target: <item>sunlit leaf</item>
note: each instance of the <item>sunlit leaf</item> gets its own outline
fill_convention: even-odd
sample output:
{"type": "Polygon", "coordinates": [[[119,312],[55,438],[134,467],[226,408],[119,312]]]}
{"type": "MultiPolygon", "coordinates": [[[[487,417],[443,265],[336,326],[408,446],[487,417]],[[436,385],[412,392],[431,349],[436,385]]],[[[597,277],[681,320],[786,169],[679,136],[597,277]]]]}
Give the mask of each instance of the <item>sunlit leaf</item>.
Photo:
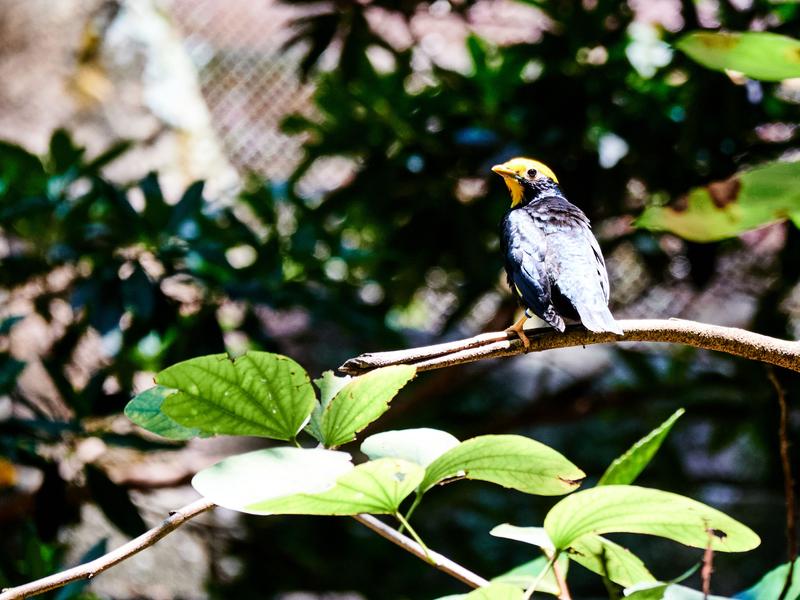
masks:
{"type": "Polygon", "coordinates": [[[321,422],[324,411],[339,391],[347,385],[353,378],[349,376],[340,377],[335,375],[333,371],[329,370],[324,372],[320,378],[313,380],[320,392],[320,401],[316,403],[307,428],[308,432],[318,440],[322,440],[323,436],[321,426],[321,422]]]}
{"type": "Polygon", "coordinates": [[[389,514],[397,512],[399,504],[417,487],[425,471],[420,466],[403,460],[386,458],[361,464],[338,478],[334,487],[326,491],[318,493],[304,493],[250,504],[246,508],[247,512],[259,514],[350,515],[362,513],[381,514],[389,514]]]}
{"type": "Polygon", "coordinates": [[[643,582],[653,582],[655,579],[640,559],[627,549],[599,535],[587,534],[573,542],[567,551],[569,558],[586,568],[622,586],[628,586],[643,582]]]}
{"type": "Polygon", "coordinates": [[[420,487],[423,492],[440,482],[451,479],[462,478],[486,481],[527,493],[542,495],[558,495],[567,493],[577,488],[585,474],[561,454],[545,445],[526,437],[514,435],[487,435],[470,439],[447,451],[427,467],[424,479],[420,487]]]}
{"type": "MultiPolygon", "coordinates": [[[[549,561],[544,555],[538,558],[518,566],[503,574],[492,579],[492,583],[502,583],[515,586],[525,590],[538,581],[535,591],[554,595],[558,595],[560,591],[553,569],[549,569],[545,575],[540,578],[542,571],[546,568],[549,561]]],[[[569,560],[565,553],[557,559],[558,567],[565,578],[568,572],[569,560]]]]}
{"type": "Polygon", "coordinates": [[[538,547],[549,552],[555,551],[555,547],[544,528],[542,527],[521,527],[505,523],[495,527],[489,532],[493,536],[527,543],[538,547]]]}
{"type": "Polygon", "coordinates": [[[727,180],[692,189],[676,206],[653,206],[646,209],[635,222],[636,227],[657,231],[668,231],[691,241],[708,242],[729,238],[770,223],[800,218],[800,162],[780,162],[760,166],[740,173],[727,180]]]}
{"type": "Polygon", "coordinates": [[[324,408],[319,421],[320,440],[326,447],[334,448],[354,439],[356,434],[386,411],[389,403],[403,386],[404,386],[415,376],[416,370],[413,366],[400,365],[376,369],[364,375],[354,378],[341,388],[324,408]]]}
{"type": "Polygon", "coordinates": [[[372,435],[365,439],[360,448],[362,452],[372,459],[388,457],[401,458],[425,467],[447,451],[458,445],[460,441],[454,436],[441,430],[425,428],[412,429],[388,431],[372,435]]]}
{"type": "Polygon", "coordinates": [[[284,356],[265,352],[249,352],[232,361],[225,353],[200,357],[179,363],[159,373],[155,380],[162,385],[179,391],[165,398],[160,410],[184,427],[195,428],[206,434],[251,435],[286,440],[293,439],[309,417],[315,402],[314,392],[305,370],[294,361],[284,356]]]}
{"type": "Polygon", "coordinates": [[[315,493],[333,488],[338,478],[354,469],[350,454],[322,449],[304,449],[284,447],[260,450],[231,457],[197,473],[191,483],[201,495],[212,500],[218,505],[238,511],[251,512],[247,507],[255,502],[301,493],[315,493]]]}
{"type": "Polygon", "coordinates": [[[516,586],[501,582],[493,582],[488,586],[479,588],[467,594],[450,595],[445,597],[441,597],[436,600],[524,600],[524,591],[520,588],[516,586]]]}
{"type": "Polygon", "coordinates": [[[674,412],[665,422],[638,441],[625,453],[613,461],[596,485],[625,484],[631,484],[651,461],[678,418],[684,414],[685,410],[681,408],[674,412]]]}
{"type": "Polygon", "coordinates": [[[675,46],[697,62],[708,68],[720,71],[729,70],[739,72],[751,78],[767,81],[779,81],[785,79],[800,77],[800,40],[769,32],[725,32],[697,31],[684,35],[675,46]]]}
{"type": "Polygon", "coordinates": [[[673,493],[634,486],[608,485],[577,492],[559,501],[547,514],[544,525],[555,546],[560,549],[566,549],[583,536],[590,533],[599,534],[618,532],[646,534],[667,538],[691,547],[704,548],[710,544],[715,551],[736,552],[751,550],[760,544],[760,539],[751,529],[717,510],[691,499],[673,493]]]}
{"type": "MultiPolygon", "coordinates": [[[[657,583],[645,583],[624,589],[625,599],[640,600],[731,600],[730,598],[716,595],[708,595],[707,597],[700,591],[676,584],[656,582],[657,583]]],[[[768,600],[765,597],[759,600],[768,600]]]]}
{"type": "Polygon", "coordinates": [[[177,423],[161,411],[161,407],[165,398],[177,391],[163,386],[154,386],[137,395],[125,406],[124,413],[132,422],[149,431],[166,438],[178,440],[185,440],[201,435],[201,431],[196,428],[187,428],[177,423]]]}
{"type": "MultiPolygon", "coordinates": [[[[631,585],[639,582],[655,580],[640,559],[628,550],[598,535],[588,534],[575,541],[566,551],[566,555],[586,568],[604,576],[621,585],[631,585]]],[[[527,543],[543,549],[550,556],[556,548],[543,527],[519,527],[504,523],[492,529],[491,534],[495,536],[527,543]]]]}

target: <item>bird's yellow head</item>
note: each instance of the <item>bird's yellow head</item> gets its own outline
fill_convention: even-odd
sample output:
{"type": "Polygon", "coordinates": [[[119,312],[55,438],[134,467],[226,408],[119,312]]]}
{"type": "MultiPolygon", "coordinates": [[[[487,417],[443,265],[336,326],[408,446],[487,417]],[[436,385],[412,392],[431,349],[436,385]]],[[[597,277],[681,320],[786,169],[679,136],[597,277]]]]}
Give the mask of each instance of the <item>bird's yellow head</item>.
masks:
{"type": "Polygon", "coordinates": [[[532,159],[521,157],[517,157],[506,162],[492,167],[492,171],[498,175],[502,176],[511,194],[512,200],[512,208],[518,204],[523,200],[526,181],[530,185],[544,177],[558,184],[558,179],[550,168],[541,162],[532,159]]]}

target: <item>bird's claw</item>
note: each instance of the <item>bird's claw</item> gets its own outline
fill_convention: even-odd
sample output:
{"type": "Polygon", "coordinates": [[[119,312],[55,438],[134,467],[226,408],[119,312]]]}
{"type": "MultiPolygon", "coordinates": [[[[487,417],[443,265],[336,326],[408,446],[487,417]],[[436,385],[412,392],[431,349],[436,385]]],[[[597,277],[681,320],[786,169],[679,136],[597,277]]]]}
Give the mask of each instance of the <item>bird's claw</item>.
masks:
{"type": "Polygon", "coordinates": [[[524,331],[524,325],[527,320],[527,317],[523,317],[513,325],[505,330],[505,331],[510,333],[514,332],[522,343],[526,353],[530,349],[531,343],[524,331]]]}

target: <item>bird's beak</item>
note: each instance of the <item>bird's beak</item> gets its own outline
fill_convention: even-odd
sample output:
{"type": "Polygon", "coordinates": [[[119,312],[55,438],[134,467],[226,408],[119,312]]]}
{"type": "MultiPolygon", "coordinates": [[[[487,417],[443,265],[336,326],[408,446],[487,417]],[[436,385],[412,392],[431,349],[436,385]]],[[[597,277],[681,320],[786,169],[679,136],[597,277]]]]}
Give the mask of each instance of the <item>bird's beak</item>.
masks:
{"type": "Polygon", "coordinates": [[[501,176],[506,177],[515,177],[516,173],[512,170],[508,168],[503,164],[493,166],[491,170],[495,173],[501,176]]]}

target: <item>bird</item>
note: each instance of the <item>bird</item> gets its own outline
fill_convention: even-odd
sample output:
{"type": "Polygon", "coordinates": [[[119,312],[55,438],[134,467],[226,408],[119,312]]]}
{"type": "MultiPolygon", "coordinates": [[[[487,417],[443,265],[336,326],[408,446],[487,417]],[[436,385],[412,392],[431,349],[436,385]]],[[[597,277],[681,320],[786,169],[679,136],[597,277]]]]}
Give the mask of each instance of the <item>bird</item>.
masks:
{"type": "Polygon", "coordinates": [[[565,332],[565,319],[578,321],[591,332],[609,332],[622,335],[623,331],[608,309],[609,282],[604,259],[587,217],[582,210],[567,200],[562,191],[555,173],[544,163],[529,158],[517,157],[492,167],[492,171],[502,177],[511,195],[511,206],[501,221],[501,243],[508,283],[514,295],[525,310],[525,315],[505,331],[517,333],[526,350],[531,346],[523,328],[526,320],[534,314],[559,332],[565,332]]]}

